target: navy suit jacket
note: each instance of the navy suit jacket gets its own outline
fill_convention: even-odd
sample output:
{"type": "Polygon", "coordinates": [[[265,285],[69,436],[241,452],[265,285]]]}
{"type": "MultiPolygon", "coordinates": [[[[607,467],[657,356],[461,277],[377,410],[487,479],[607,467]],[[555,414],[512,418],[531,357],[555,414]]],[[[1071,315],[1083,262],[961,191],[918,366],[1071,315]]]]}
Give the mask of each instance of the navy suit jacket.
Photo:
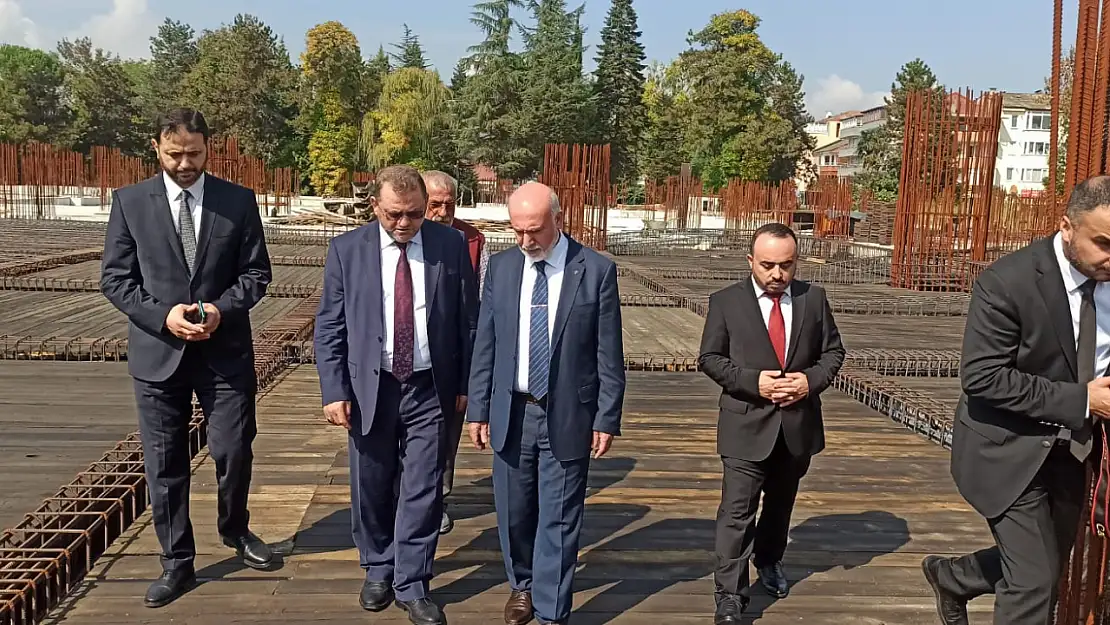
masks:
{"type": "MultiPolygon", "coordinates": [[[[625,386],[625,379],[621,316],[616,267],[612,261],[568,237],[567,257],[551,343],[551,358],[547,412],[549,438],[553,455],[562,462],[589,457],[594,430],[619,436],[625,386]]],[[[490,422],[491,445],[498,453],[504,449],[510,427],[510,411],[517,367],[520,292],[525,258],[520,248],[511,248],[490,257],[483,291],[469,387],[468,422],[490,422]]]]}
{"type": "Polygon", "coordinates": [[[222,315],[220,325],[208,340],[194,343],[209,368],[225,378],[251,378],[255,375],[250,311],[264,296],[273,276],[261,218],[254,191],[205,173],[203,204],[194,274],[190,276],[181,241],[174,224],[163,176],[161,172],[148,180],[115,190],[105,238],[100,287],[106,298],[129,318],[129,372],[136,378],[151,382],[166,381],[180,366],[186,343],[168,331],[164,323],[172,306],[202,301],[215,305],[222,315]]]}
{"type": "MultiPolygon", "coordinates": [[[[352,430],[369,434],[375,414],[385,333],[381,267],[380,226],[376,221],[332,239],[325,265],[323,290],[315,326],[315,351],[324,405],[339,401],[352,401],[352,430]]],[[[443,415],[454,413],[457,395],[465,395],[477,320],[477,286],[465,239],[450,227],[425,220],[421,228],[424,256],[428,339],[433,376],[443,415]]]]}

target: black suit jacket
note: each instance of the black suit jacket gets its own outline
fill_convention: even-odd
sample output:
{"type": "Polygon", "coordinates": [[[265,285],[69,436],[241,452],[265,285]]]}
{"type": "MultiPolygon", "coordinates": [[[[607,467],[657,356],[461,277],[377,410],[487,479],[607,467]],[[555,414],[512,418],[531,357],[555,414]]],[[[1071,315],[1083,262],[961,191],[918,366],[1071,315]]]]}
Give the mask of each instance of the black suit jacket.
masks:
{"type": "Polygon", "coordinates": [[[253,190],[205,174],[202,215],[194,275],[190,278],[180,238],[176,232],[161,172],[153,178],[115,191],[108,224],[102,262],[101,292],[130,319],[128,359],[130,374],[139,379],[154,382],[166,381],[179,367],[186,343],[171,334],[164,325],[172,306],[200,301],[213,304],[221,311],[221,324],[208,340],[195,343],[211,370],[227,378],[254,375],[252,332],[249,311],[264,295],[272,277],[260,213],[253,190]]]}
{"type": "Polygon", "coordinates": [[[751,280],[746,279],[711,295],[701,345],[699,364],[702,371],[722,387],[717,446],[719,455],[756,462],[766,459],[774,448],[781,428],[790,452],[796,456],[812,456],[825,448],[820,395],[832,382],[844,361],[845,353],[824,289],[795,279],[791,286],[792,322],[785,372],[803,372],[809,381],[809,394],[804,400],[782,409],[759,395],[758,383],[760,371],[781,369],[762,316],[751,280]]]}
{"type": "Polygon", "coordinates": [[[1070,309],[1061,271],[1048,237],[1000,259],[984,271],[974,285],[963,341],[961,380],[964,393],[954,419],[951,468],[956,485],[967,501],[987,518],[994,518],[1009,508],[1031,482],[1053,446],[1062,426],[1078,431],[1083,425],[1087,404],[1086,385],[1077,382],[1075,340],[1070,309]]]}

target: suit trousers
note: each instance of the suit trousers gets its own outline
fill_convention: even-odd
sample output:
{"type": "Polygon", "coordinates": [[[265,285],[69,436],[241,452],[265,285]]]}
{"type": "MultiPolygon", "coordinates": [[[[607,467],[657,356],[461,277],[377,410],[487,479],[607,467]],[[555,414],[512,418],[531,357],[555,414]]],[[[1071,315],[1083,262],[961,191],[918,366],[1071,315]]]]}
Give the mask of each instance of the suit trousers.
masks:
{"type": "Polygon", "coordinates": [[[463,431],[465,418],[465,412],[453,411],[446,421],[446,454],[443,481],[443,497],[450,495],[453,489],[455,462],[463,431]]]}
{"type": "Polygon", "coordinates": [[[800,480],[807,473],[810,463],[810,456],[796,457],[791,455],[781,431],[770,456],[760,462],[722,456],[723,470],[722,497],[716,520],[716,548],[715,592],[719,594],[750,596],[749,560],[753,559],[757,567],[770,565],[780,561],[784,554],[788,539],[789,524],[800,480]],[[762,494],[763,506],[757,522],[756,516],[762,494]]]}
{"type": "Polygon", "coordinates": [[[574,569],[577,563],[580,532],[582,528],[589,462],[589,457],[562,462],[553,456],[549,442],[547,413],[542,405],[529,402],[517,393],[512,401],[508,439],[502,451],[495,454],[493,469],[494,492],[500,542],[507,576],[513,590],[531,591],[535,615],[543,621],[564,621],[569,618],[572,606],[574,569]]]}
{"type": "Polygon", "coordinates": [[[215,463],[218,494],[218,533],[231,539],[248,531],[249,514],[247,506],[253,459],[252,444],[257,433],[256,414],[257,383],[253,371],[239,378],[226,379],[212,371],[204,361],[199,346],[188,345],[177,371],[165,381],[155,382],[134,379],[145,470],[154,525],[162,552],[161,560],[164,570],[192,569],[195,555],[195,545],[189,512],[190,473],[189,426],[191,419],[194,392],[206,420],[208,450],[215,463]]]}
{"type": "Polygon", "coordinates": [[[416,372],[403,383],[382,370],[373,425],[365,437],[353,427],[349,435],[349,445],[352,533],[367,581],[392,582],[397,599],[407,602],[427,596],[432,575],[442,509],[441,485],[444,457],[444,424],[440,405],[430,370],[416,372]]]}
{"type": "Polygon", "coordinates": [[[1071,455],[1067,443],[1057,443],[1032,481],[1011,507],[999,517],[987,520],[996,545],[946,562],[940,569],[937,582],[945,590],[961,598],[970,599],[988,593],[995,593],[994,624],[999,625],[1042,625],[1051,621],[1061,574],[1075,539],[1084,494],[1085,470],[1083,465],[1071,455]]]}

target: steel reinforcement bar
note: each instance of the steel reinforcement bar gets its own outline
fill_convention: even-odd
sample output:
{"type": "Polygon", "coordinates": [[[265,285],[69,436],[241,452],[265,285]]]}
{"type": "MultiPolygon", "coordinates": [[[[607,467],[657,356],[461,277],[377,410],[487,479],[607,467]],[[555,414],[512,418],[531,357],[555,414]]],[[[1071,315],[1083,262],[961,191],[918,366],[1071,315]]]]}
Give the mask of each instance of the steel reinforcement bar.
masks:
{"type": "Polygon", "coordinates": [[[62,253],[39,257],[29,260],[22,260],[5,263],[0,263],[0,276],[9,277],[22,276],[51,269],[62,266],[96,260],[100,260],[102,256],[102,249],[86,249],[69,251],[62,253]]]}
{"type": "MultiPolygon", "coordinates": [[[[134,432],[51,496],[13,528],[0,534],[0,625],[30,625],[40,622],[83,578],[106,550],[146,508],[147,500],[142,447],[138,433],[134,432]]],[[[268,391],[288,363],[285,346],[290,341],[302,341],[311,335],[319,294],[313,293],[280,320],[257,333],[255,340],[255,365],[260,392],[268,391]]],[[[195,406],[188,433],[190,457],[194,457],[207,444],[203,414],[195,406]]]]}
{"type": "Polygon", "coordinates": [[[867,369],[881,375],[911,377],[959,377],[961,354],[957,350],[905,350],[883,349],[860,349],[847,352],[843,369],[867,369]]]}
{"type": "MultiPolygon", "coordinates": [[[[0,290],[13,291],[58,292],[76,292],[101,293],[99,280],[70,278],[51,278],[27,276],[19,277],[0,276],[0,290]]],[[[314,285],[273,283],[268,286],[266,296],[273,298],[306,298],[318,290],[318,286],[314,285]]]]}
{"type": "Polygon", "coordinates": [[[896,422],[946,448],[951,447],[953,405],[937,400],[924,392],[905,388],[871,370],[845,365],[833,383],[833,387],[847,394],[859,402],[887,416],[896,422]]]}
{"type": "Polygon", "coordinates": [[[72,361],[113,362],[125,361],[127,357],[128,339],[119,337],[59,337],[55,336],[45,337],[0,335],[0,360],[72,361]]]}
{"type": "Polygon", "coordinates": [[[272,266],[300,266],[325,267],[326,257],[322,256],[308,255],[278,255],[269,257],[272,266]]]}

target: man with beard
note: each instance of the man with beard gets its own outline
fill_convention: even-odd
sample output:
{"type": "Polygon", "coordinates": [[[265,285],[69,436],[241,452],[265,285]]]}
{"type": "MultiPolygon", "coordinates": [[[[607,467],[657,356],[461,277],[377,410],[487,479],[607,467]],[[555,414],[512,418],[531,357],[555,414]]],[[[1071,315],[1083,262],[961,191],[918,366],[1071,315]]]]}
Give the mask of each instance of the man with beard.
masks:
{"type": "Polygon", "coordinates": [[[922,563],[925,578],[933,589],[941,622],[947,625],[967,625],[967,600],[994,592],[994,624],[1014,625],[1051,623],[1061,572],[1074,543],[1084,496],[1084,462],[1091,458],[1093,424],[1110,415],[1110,303],[1110,177],[1098,176],[1075,185],[1056,234],[1001,258],[983,272],[974,285],[964,336],[961,371],[962,393],[953,424],[951,471],[960,493],[985,518],[997,545],[957,558],[929,556],[922,563]]]}
{"type": "Polygon", "coordinates": [[[315,325],[315,351],[326,420],[348,431],[353,536],[366,577],[358,600],[365,610],[382,611],[394,601],[416,625],[438,625],[444,622],[441,610],[428,596],[442,513],[442,474],[445,457],[445,417],[464,404],[477,314],[476,283],[463,238],[451,228],[426,220],[427,194],[418,170],[397,164],[378,172],[372,204],[377,220],[333,239],[325,262],[323,291],[315,325]]]}
{"type": "Polygon", "coordinates": [[[159,120],[152,143],[163,171],[158,176],[114,192],[103,254],[100,288],[109,301],[130,318],[128,368],[133,377],[152,515],[162,554],[163,575],[149,587],[144,603],[151,608],[166,605],[195,585],[195,545],[189,513],[190,464],[188,431],[194,392],[207,419],[208,447],[215,463],[218,486],[218,531],[224,544],[234,549],[247,567],[266,568],[272,561],[272,550],[249,530],[247,505],[252,466],[252,443],[256,434],[255,403],[257,386],[249,311],[263,297],[272,277],[259,209],[253,191],[205,173],[209,128],[200,112],[182,108],[170,111],[159,120]]]}
{"type": "MultiPolygon", "coordinates": [[[[428,200],[426,217],[431,220],[452,227],[461,232],[466,239],[471,262],[475,273],[478,277],[478,287],[480,292],[488,263],[489,255],[485,245],[485,237],[479,230],[466,222],[455,217],[457,186],[456,180],[445,172],[432,170],[422,173],[428,195],[428,200]]],[[[464,418],[466,411],[466,397],[460,397],[460,402],[456,410],[445,419],[447,428],[447,452],[443,481],[444,508],[439,531],[443,534],[449,533],[453,527],[453,522],[448,512],[446,500],[453,490],[455,462],[463,427],[464,418]]]]}
{"type": "Polygon", "coordinates": [[[819,395],[833,382],[846,355],[823,288],[794,279],[798,260],[796,234],[786,225],[773,222],[757,229],[751,238],[750,277],[711,295],[701,344],[700,369],[721,387],[717,448],[723,463],[722,497],[716,526],[715,624],[737,624],[750,599],[749,560],[753,558],[763,587],[774,597],[785,597],[789,587],[781,563],[787,545],[789,522],[801,478],[807,473],[811,458],[825,447],[819,395]],[[761,495],[764,504],[756,522],[761,495]]]}
{"type": "Polygon", "coordinates": [[[563,218],[555,191],[539,183],[525,183],[509,198],[509,218],[519,246],[491,256],[481,307],[470,382],[469,436],[478,450],[490,446],[494,449],[493,483],[500,542],[511,591],[503,613],[507,625],[523,625],[536,618],[542,623],[566,623],[572,609],[573,575],[576,566],[590,458],[604,455],[619,432],[625,384],[620,305],[615,263],[561,233],[563,218]]]}

